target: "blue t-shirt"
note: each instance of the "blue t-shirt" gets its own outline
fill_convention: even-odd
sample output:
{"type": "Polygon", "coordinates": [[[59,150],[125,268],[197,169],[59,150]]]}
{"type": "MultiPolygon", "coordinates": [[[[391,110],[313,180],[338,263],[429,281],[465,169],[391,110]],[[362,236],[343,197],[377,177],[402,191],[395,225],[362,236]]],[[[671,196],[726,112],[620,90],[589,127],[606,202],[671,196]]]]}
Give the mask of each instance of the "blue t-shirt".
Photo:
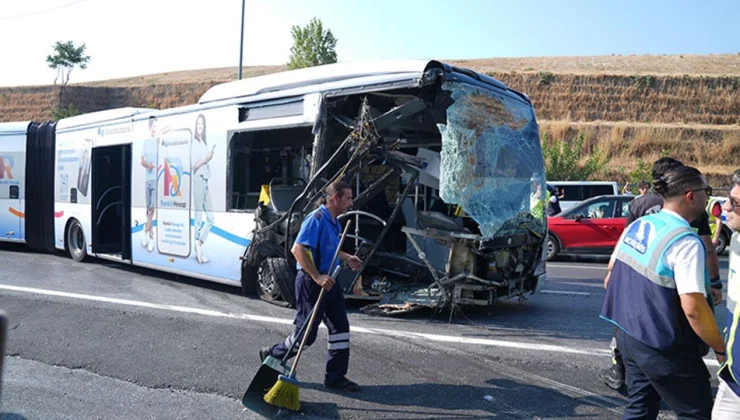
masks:
{"type": "MultiPolygon", "coordinates": [[[[325,206],[321,205],[319,208],[308,214],[303,221],[298,235],[296,239],[296,243],[303,245],[309,249],[309,253],[315,265],[321,274],[330,275],[330,266],[339,243],[341,234],[341,226],[337,220],[333,218],[325,206]],[[319,264],[316,264],[316,260],[317,248],[320,260],[319,264]]],[[[296,263],[297,269],[301,269],[300,263],[296,263]]],[[[335,267],[339,265],[339,258],[337,258],[335,267]]]]}

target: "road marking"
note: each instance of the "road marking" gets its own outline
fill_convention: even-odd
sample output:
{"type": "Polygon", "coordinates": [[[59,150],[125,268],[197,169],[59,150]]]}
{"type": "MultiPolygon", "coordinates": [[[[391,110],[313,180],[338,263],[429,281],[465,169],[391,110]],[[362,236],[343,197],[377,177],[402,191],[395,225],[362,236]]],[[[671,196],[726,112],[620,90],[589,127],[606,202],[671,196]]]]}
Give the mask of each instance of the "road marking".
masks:
{"type": "Polygon", "coordinates": [[[606,270],[607,266],[606,264],[602,266],[590,265],[579,265],[575,264],[557,263],[547,263],[546,266],[548,268],[554,268],[583,269],[606,270]]]}
{"type": "Polygon", "coordinates": [[[551,290],[543,290],[538,293],[548,294],[563,295],[571,295],[586,296],[590,296],[590,293],[586,292],[569,291],[551,290]]]}
{"type": "MultiPolygon", "coordinates": [[[[611,352],[605,349],[575,348],[557,345],[527,342],[520,342],[491,339],[454,336],[375,328],[369,328],[357,326],[351,326],[351,332],[382,335],[394,337],[420,339],[428,341],[461,344],[468,344],[529,350],[575,354],[591,356],[609,356],[611,352]]],[[[19,292],[117,304],[195,314],[207,316],[237,319],[246,319],[261,322],[293,325],[293,319],[280,318],[258,315],[229,313],[213,310],[147,302],[75,293],[0,284],[0,289],[19,292]]],[[[720,366],[715,359],[703,359],[708,366],[720,366]]],[[[319,328],[326,328],[322,323],[319,328]]]]}

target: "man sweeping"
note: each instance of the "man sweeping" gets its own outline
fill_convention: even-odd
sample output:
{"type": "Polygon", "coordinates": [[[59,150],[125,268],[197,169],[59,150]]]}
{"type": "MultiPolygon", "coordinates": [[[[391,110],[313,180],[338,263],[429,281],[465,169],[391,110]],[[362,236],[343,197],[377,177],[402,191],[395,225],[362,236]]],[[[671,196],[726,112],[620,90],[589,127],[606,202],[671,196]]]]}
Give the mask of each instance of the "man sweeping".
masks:
{"type": "MultiPolygon", "coordinates": [[[[260,358],[263,362],[268,355],[281,360],[291,348],[290,358],[295,357],[294,343],[301,343],[302,337],[301,326],[308,320],[322,288],[326,290],[325,296],[320,303],[305,346],[309,346],[315,342],[318,329],[316,325],[322,318],[328,330],[328,358],[324,383],[328,388],[341,390],[360,391],[360,385],[346,378],[349,360],[349,323],[343,294],[340,287],[335,287],[335,281],[330,276],[336,267],[330,267],[335,251],[339,245],[342,229],[337,217],[351,208],[353,202],[351,187],[345,181],[336,181],[327,187],[325,196],[320,207],[309,214],[304,220],[292,249],[292,253],[296,259],[298,269],[295,286],[297,311],[294,322],[295,330],[285,341],[260,350],[260,358]]],[[[346,262],[356,272],[362,265],[362,261],[356,256],[340,251],[338,260],[346,262]]]]}

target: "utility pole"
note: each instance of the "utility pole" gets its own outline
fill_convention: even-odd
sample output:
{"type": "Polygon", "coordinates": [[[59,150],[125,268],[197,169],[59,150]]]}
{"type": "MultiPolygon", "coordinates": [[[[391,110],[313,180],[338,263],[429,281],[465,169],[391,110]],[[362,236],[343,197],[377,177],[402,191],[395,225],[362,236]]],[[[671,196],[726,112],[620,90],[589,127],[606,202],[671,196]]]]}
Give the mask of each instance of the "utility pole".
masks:
{"type": "Polygon", "coordinates": [[[238,72],[238,79],[241,80],[242,78],[242,73],[243,51],[244,26],[245,3],[245,0],[242,0],[241,26],[240,39],[239,65],[238,72]]]}

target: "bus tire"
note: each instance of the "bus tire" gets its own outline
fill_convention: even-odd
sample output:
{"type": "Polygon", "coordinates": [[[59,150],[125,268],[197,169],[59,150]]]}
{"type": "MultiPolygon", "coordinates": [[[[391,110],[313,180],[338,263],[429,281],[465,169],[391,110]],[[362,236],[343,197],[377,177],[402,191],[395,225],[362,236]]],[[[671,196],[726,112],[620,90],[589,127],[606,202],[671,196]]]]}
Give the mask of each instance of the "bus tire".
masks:
{"type": "Polygon", "coordinates": [[[260,298],[266,302],[285,307],[295,307],[296,302],[295,293],[295,281],[296,269],[284,258],[267,258],[260,265],[257,285],[260,298]]]}
{"type": "Polygon", "coordinates": [[[83,228],[77,219],[71,219],[67,228],[65,239],[65,245],[71,258],[78,262],[84,262],[90,260],[86,250],[87,246],[83,228]]]}
{"type": "Polygon", "coordinates": [[[255,266],[249,264],[245,261],[242,266],[241,277],[241,287],[243,296],[256,296],[258,287],[257,284],[258,283],[259,267],[255,266]]]}

